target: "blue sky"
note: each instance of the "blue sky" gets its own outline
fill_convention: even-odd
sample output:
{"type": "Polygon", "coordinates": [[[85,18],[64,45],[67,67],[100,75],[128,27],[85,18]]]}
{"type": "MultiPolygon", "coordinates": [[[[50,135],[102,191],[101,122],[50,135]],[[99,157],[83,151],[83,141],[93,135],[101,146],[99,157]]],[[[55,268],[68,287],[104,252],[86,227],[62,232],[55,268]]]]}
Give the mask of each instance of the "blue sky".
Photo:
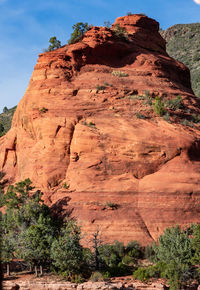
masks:
{"type": "Polygon", "coordinates": [[[56,36],[64,45],[70,37],[72,30],[72,25],[78,22],[87,22],[91,24],[99,26],[104,24],[104,21],[114,22],[115,18],[125,15],[129,11],[133,13],[144,13],[148,16],[155,19],[160,22],[161,28],[165,29],[175,24],[182,23],[187,23],[200,22],[200,0],[0,0],[0,10],[1,14],[0,21],[0,63],[1,67],[0,72],[0,113],[4,106],[11,107],[17,104],[23,96],[29,81],[33,68],[36,63],[38,54],[48,47],[48,41],[51,36],[56,36]]]}

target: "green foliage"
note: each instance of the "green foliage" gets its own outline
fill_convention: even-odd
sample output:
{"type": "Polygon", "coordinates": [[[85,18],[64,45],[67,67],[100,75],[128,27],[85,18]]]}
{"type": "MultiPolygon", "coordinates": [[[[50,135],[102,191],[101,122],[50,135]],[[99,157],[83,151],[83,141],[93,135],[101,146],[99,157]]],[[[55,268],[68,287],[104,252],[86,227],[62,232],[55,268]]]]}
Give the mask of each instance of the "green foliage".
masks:
{"type": "Polygon", "coordinates": [[[5,106],[3,109],[3,113],[7,113],[9,111],[7,107],[5,106]]]}
{"type": "Polygon", "coordinates": [[[133,13],[131,12],[127,12],[126,15],[129,16],[133,15],[133,13]]]}
{"type": "Polygon", "coordinates": [[[101,90],[105,90],[106,88],[106,86],[104,85],[96,85],[96,88],[99,92],[101,90]]]}
{"type": "Polygon", "coordinates": [[[191,243],[193,254],[193,255],[191,260],[192,264],[196,265],[194,264],[200,265],[200,225],[198,224],[199,225],[194,225],[192,230],[194,231],[192,231],[193,239],[192,238],[191,243]]]}
{"type": "Polygon", "coordinates": [[[190,121],[186,119],[181,119],[183,120],[179,123],[184,126],[194,127],[194,126],[193,122],[190,121]]]}
{"type": "Polygon", "coordinates": [[[144,282],[151,278],[158,278],[163,277],[161,278],[166,278],[166,267],[167,267],[166,263],[160,262],[159,262],[156,264],[151,266],[145,267],[138,267],[138,269],[137,270],[133,272],[133,275],[134,279],[140,280],[144,282]]]}
{"type": "Polygon", "coordinates": [[[112,75],[114,76],[121,77],[128,77],[128,74],[122,71],[112,71],[112,75]]]}
{"type": "Polygon", "coordinates": [[[47,51],[52,51],[61,47],[61,42],[54,36],[55,37],[51,37],[49,40],[50,45],[49,46],[47,51]]]}
{"type": "Polygon", "coordinates": [[[115,35],[119,38],[121,38],[121,39],[126,41],[128,40],[128,36],[127,32],[125,28],[119,26],[121,25],[117,24],[116,24],[114,28],[115,35]]]}
{"type": "Polygon", "coordinates": [[[62,228],[59,236],[53,241],[51,249],[51,257],[53,261],[53,264],[59,271],[67,273],[69,279],[71,279],[72,275],[81,273],[80,272],[81,266],[81,264],[83,260],[83,252],[82,247],[80,244],[80,229],[74,222],[69,220],[62,228]]]}
{"type": "Polygon", "coordinates": [[[109,208],[113,209],[114,210],[118,208],[118,204],[108,201],[107,203],[106,201],[106,207],[109,208]]]}
{"type": "Polygon", "coordinates": [[[99,282],[104,281],[104,278],[101,272],[95,271],[97,272],[92,273],[91,277],[90,278],[91,281],[94,282],[99,282]]]}
{"type": "Polygon", "coordinates": [[[167,51],[170,56],[180,61],[190,68],[191,75],[192,87],[196,95],[200,97],[200,60],[199,45],[200,27],[200,23],[194,23],[190,24],[181,24],[175,25],[169,28],[165,31],[160,32],[167,42],[167,51]]]}
{"type": "Polygon", "coordinates": [[[0,125],[0,136],[2,136],[5,129],[4,128],[3,124],[1,122],[0,125]]]}
{"type": "Polygon", "coordinates": [[[69,189],[70,187],[70,185],[65,182],[63,184],[63,188],[65,189],[69,189]]]}
{"type": "Polygon", "coordinates": [[[192,122],[196,123],[200,123],[200,115],[192,114],[192,122]]]}
{"type": "Polygon", "coordinates": [[[44,217],[41,213],[36,224],[32,224],[26,228],[22,228],[19,235],[19,243],[18,248],[16,252],[18,256],[30,265],[44,265],[49,262],[50,258],[50,250],[53,239],[55,232],[51,217],[44,217]]]}
{"type": "Polygon", "coordinates": [[[150,262],[154,262],[155,260],[155,253],[153,247],[151,245],[147,245],[145,248],[144,257],[150,261],[150,262]]]}
{"type": "Polygon", "coordinates": [[[187,231],[181,230],[179,226],[175,226],[177,227],[172,227],[165,230],[164,234],[160,236],[158,242],[158,246],[154,245],[154,249],[156,256],[161,262],[166,263],[166,269],[165,274],[168,279],[169,277],[170,289],[179,289],[180,285],[189,279],[191,275],[192,270],[191,269],[192,247],[191,243],[191,239],[190,239],[187,231]]]}
{"type": "Polygon", "coordinates": [[[57,232],[58,220],[54,222],[49,209],[43,202],[41,198],[43,194],[39,191],[33,192],[30,179],[26,179],[25,181],[19,182],[15,185],[9,186],[6,193],[3,196],[1,206],[4,206],[6,210],[2,217],[1,224],[1,228],[3,232],[2,238],[4,262],[7,258],[7,262],[13,258],[13,257],[23,259],[28,264],[33,266],[46,264],[46,262],[50,260],[50,247],[52,239],[57,232]]]}
{"type": "Polygon", "coordinates": [[[142,251],[140,245],[137,241],[130,241],[127,245],[125,251],[127,255],[136,259],[141,258],[142,256],[142,251]]]}
{"type": "Polygon", "coordinates": [[[101,264],[101,268],[112,276],[121,276],[131,274],[131,273],[135,267],[136,262],[137,264],[137,259],[141,257],[142,255],[141,247],[137,241],[133,241],[129,242],[125,247],[123,243],[116,241],[112,244],[106,244],[99,246],[98,250],[99,252],[100,260],[101,264]]]}
{"type": "Polygon", "coordinates": [[[91,120],[88,124],[86,121],[83,121],[82,124],[91,128],[96,129],[96,127],[95,123],[91,122],[91,120]]]}
{"type": "Polygon", "coordinates": [[[168,112],[163,115],[163,120],[170,123],[171,122],[170,119],[170,114],[168,112]]]}
{"type": "Polygon", "coordinates": [[[176,98],[168,100],[165,101],[164,104],[165,107],[170,109],[174,111],[178,109],[183,109],[184,107],[184,106],[181,96],[177,96],[176,98]]]}
{"type": "Polygon", "coordinates": [[[43,107],[40,109],[41,114],[42,113],[45,113],[49,110],[47,108],[43,107]]]}
{"type": "Polygon", "coordinates": [[[163,116],[164,115],[166,111],[164,105],[164,104],[160,98],[160,97],[157,96],[155,99],[154,103],[153,104],[153,109],[156,115],[161,116],[163,116]]]}
{"type": "Polygon", "coordinates": [[[6,134],[9,130],[10,129],[13,116],[14,113],[16,109],[16,106],[10,109],[6,110],[3,110],[5,111],[1,114],[0,115],[0,137],[6,134]]]}
{"type": "Polygon", "coordinates": [[[87,24],[89,23],[78,22],[78,23],[72,26],[73,32],[72,32],[70,40],[67,42],[70,44],[76,43],[77,42],[83,37],[84,33],[90,29],[91,27],[91,26],[87,24]]]}
{"type": "Polygon", "coordinates": [[[133,272],[133,278],[141,281],[144,282],[148,279],[150,278],[148,271],[144,268],[143,267],[139,267],[136,271],[133,272]]]}
{"type": "Polygon", "coordinates": [[[169,263],[174,260],[176,264],[187,264],[190,260],[192,256],[192,253],[191,242],[189,238],[188,233],[182,230],[181,230],[179,226],[174,226],[176,227],[167,228],[164,232],[164,234],[160,236],[158,242],[158,246],[154,246],[154,250],[158,259],[164,262],[169,263]]]}

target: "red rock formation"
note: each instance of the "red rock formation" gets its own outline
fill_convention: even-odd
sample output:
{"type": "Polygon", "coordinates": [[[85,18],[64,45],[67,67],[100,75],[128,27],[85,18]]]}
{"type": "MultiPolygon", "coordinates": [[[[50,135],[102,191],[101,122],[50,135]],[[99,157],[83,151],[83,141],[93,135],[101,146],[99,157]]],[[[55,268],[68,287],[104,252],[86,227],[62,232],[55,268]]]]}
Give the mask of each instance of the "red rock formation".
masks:
{"type": "Polygon", "coordinates": [[[64,46],[54,51],[40,54],[25,95],[19,104],[13,120],[12,127],[8,134],[0,139],[0,166],[11,183],[29,177],[35,185],[45,191],[45,199],[55,210],[60,208],[78,219],[82,225],[84,231],[90,234],[99,228],[105,241],[121,240],[126,242],[134,238],[146,244],[157,238],[166,226],[177,223],[182,225],[200,221],[199,204],[200,151],[199,132],[196,125],[192,128],[180,124],[181,118],[190,118],[190,113],[199,114],[199,100],[192,94],[189,71],[184,65],[168,56],[165,50],[165,42],[158,32],[159,24],[146,16],[138,15],[119,17],[110,29],[103,27],[92,27],[78,43],[64,46]],[[169,100],[181,94],[185,108],[173,111],[169,110],[172,123],[168,123],[156,115],[148,104],[156,95],[169,100]],[[116,33],[116,23],[126,30],[124,35],[116,33]],[[112,203],[117,207],[112,209],[112,203]]]}

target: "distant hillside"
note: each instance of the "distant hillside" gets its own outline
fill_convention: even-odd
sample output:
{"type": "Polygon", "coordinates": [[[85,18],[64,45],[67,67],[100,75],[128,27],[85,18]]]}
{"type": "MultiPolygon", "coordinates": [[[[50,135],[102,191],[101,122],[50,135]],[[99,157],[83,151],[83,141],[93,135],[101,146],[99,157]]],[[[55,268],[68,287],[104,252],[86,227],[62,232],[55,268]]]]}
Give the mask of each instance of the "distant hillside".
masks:
{"type": "Polygon", "coordinates": [[[6,112],[0,114],[0,136],[1,136],[5,135],[10,128],[11,126],[12,118],[17,106],[14,107],[10,109],[6,112]]]}
{"type": "Polygon", "coordinates": [[[191,74],[192,87],[196,95],[200,97],[200,23],[194,23],[192,24],[178,24],[173,26],[169,28],[165,31],[161,31],[161,35],[164,37],[167,42],[167,51],[169,55],[185,64],[185,65],[189,67],[191,74]]]}

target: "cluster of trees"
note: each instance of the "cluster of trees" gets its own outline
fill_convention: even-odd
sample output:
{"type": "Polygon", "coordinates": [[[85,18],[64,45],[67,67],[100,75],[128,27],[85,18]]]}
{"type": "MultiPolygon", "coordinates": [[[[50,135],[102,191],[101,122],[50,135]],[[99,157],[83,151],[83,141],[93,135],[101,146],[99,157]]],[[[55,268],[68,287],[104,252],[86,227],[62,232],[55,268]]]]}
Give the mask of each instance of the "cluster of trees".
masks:
{"type": "Polygon", "coordinates": [[[199,269],[200,261],[200,225],[194,224],[189,227],[185,229],[181,229],[178,225],[174,227],[168,228],[165,231],[159,238],[158,243],[154,243],[152,247],[146,247],[146,257],[154,264],[148,267],[139,267],[133,274],[134,278],[144,281],[152,277],[159,278],[159,277],[164,278],[169,280],[170,289],[184,289],[181,287],[186,287],[190,285],[192,281],[200,282],[200,267],[199,269]]]}
{"type": "MultiPolygon", "coordinates": [[[[87,24],[89,23],[78,22],[72,26],[73,31],[69,40],[68,39],[68,44],[72,44],[77,42],[81,40],[85,32],[87,32],[90,28],[91,30],[92,25],[87,24]]],[[[48,48],[47,51],[51,51],[57,49],[61,47],[61,42],[58,40],[57,40],[56,36],[54,36],[49,39],[49,43],[50,43],[48,48]]],[[[127,35],[126,30],[121,27],[117,24],[115,27],[114,31],[116,35],[117,36],[126,40],[127,40],[127,35]]],[[[104,25],[109,28],[111,25],[112,24],[108,21],[106,21],[105,20],[104,25]]]]}
{"type": "Polygon", "coordinates": [[[112,244],[103,244],[101,240],[99,230],[94,233],[91,240],[91,248],[84,248],[81,244],[81,230],[73,220],[66,219],[62,220],[52,214],[49,207],[41,200],[42,192],[34,190],[29,179],[20,182],[15,185],[9,186],[6,192],[1,191],[0,207],[4,209],[1,215],[0,227],[1,231],[1,260],[7,267],[7,274],[9,275],[10,269],[9,265],[14,260],[20,261],[31,269],[35,269],[36,275],[43,274],[43,268],[47,271],[55,271],[62,274],[68,279],[72,281],[79,282],[89,278],[92,275],[94,281],[101,279],[107,279],[113,276],[120,276],[133,274],[134,278],[144,281],[153,277],[157,278],[160,277],[167,279],[170,285],[170,289],[181,289],[182,286],[190,284],[193,280],[200,281],[200,225],[192,225],[186,229],[182,229],[178,226],[169,228],[165,230],[164,234],[160,236],[158,243],[142,248],[137,241],[131,241],[126,246],[122,243],[117,241],[112,244]],[[140,261],[145,258],[149,260],[150,266],[140,267],[140,261]]]}
{"type": "Polygon", "coordinates": [[[35,192],[30,180],[27,179],[14,185],[9,186],[6,192],[1,191],[0,207],[4,209],[1,215],[0,227],[1,231],[1,261],[7,265],[7,275],[10,275],[10,263],[14,260],[22,261],[31,269],[35,268],[35,274],[38,275],[38,269],[43,275],[43,268],[61,273],[66,277],[72,281],[78,281],[84,278],[89,278],[92,272],[96,270],[101,270],[108,277],[115,275],[131,274],[133,265],[141,254],[140,245],[136,242],[131,242],[125,247],[122,243],[116,242],[112,245],[102,245],[99,236],[99,232],[94,233],[91,244],[95,251],[83,247],[80,243],[81,237],[81,230],[73,220],[62,220],[52,214],[49,207],[41,200],[42,192],[38,190],[35,192]]]}
{"type": "MultiPolygon", "coordinates": [[[[70,44],[76,43],[78,41],[82,38],[85,32],[89,30],[92,26],[90,25],[87,24],[89,23],[78,22],[72,26],[73,32],[72,31],[71,36],[68,42],[70,44]]],[[[50,42],[48,49],[45,51],[51,51],[57,49],[61,47],[61,42],[58,40],[57,40],[56,36],[54,36],[49,39],[49,44],[50,42]]]]}

